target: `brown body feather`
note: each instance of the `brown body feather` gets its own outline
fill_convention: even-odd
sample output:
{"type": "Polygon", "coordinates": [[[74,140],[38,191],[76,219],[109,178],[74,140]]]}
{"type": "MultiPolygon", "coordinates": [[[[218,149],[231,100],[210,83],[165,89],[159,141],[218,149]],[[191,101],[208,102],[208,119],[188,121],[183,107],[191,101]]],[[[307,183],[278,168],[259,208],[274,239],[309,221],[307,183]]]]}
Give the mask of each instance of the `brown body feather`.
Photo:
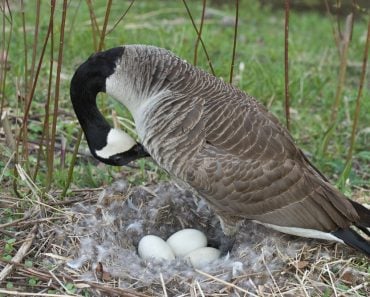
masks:
{"type": "Polygon", "coordinates": [[[314,168],[296,145],[287,130],[279,124],[278,120],[253,98],[232,86],[174,57],[170,57],[175,61],[166,77],[169,82],[166,87],[167,93],[147,112],[141,141],[152,157],[172,175],[186,183],[195,192],[206,200],[227,223],[247,218],[274,225],[312,229],[328,232],[347,227],[360,220],[357,212],[345,196],[327,182],[323,175],[314,168]]]}

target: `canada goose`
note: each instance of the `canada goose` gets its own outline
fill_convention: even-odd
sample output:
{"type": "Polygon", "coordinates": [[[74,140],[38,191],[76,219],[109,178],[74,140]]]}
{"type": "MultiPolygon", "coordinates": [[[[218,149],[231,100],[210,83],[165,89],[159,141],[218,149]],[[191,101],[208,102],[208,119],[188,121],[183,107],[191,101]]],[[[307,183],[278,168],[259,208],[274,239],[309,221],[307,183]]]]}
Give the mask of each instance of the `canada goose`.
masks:
{"type": "Polygon", "coordinates": [[[246,93],[227,83],[189,64],[165,49],[142,45],[127,45],[94,54],[76,70],[71,82],[71,98],[75,112],[83,129],[92,154],[101,161],[113,165],[121,165],[148,154],[177,181],[207,201],[220,218],[224,234],[231,236],[237,232],[238,221],[250,219],[282,232],[300,236],[338,241],[353,247],[370,256],[370,243],[353,228],[357,227],[370,237],[370,210],[346,197],[331,185],[322,173],[315,168],[295,144],[290,134],[267,109],[246,93]],[[133,115],[141,145],[130,140],[110,127],[96,107],[96,94],[104,91],[126,106],[133,115]]]}

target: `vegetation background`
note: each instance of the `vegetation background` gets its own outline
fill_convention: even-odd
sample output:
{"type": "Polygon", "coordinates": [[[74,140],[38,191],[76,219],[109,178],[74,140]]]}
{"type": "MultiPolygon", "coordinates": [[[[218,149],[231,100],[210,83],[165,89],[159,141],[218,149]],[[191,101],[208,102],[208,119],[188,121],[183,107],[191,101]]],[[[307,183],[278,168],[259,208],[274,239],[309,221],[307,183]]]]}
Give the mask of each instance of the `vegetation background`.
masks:
{"type": "MultiPolygon", "coordinates": [[[[15,222],[30,218],[29,210],[37,207],[43,209],[44,219],[50,212],[58,213],[60,207],[83,198],[82,194],[110,185],[114,179],[123,178],[136,185],[155,183],[168,178],[150,159],[140,160],[128,167],[114,168],[97,162],[90,155],[82,135],[69,98],[69,83],[75,69],[94,52],[124,44],[150,44],[169,49],[186,60],[232,83],[258,99],[285,123],[287,109],[290,115],[290,130],[297,143],[309,157],[341,190],[363,203],[369,203],[370,179],[370,91],[367,60],[369,53],[369,3],[365,1],[292,1],[289,13],[289,37],[284,32],[288,9],[283,5],[290,1],[275,1],[272,7],[268,1],[148,1],[60,1],[13,1],[1,0],[0,89],[0,185],[0,241],[1,267],[13,259],[33,225],[22,225],[22,231],[15,222]],[[289,64],[289,79],[285,75],[285,64],[289,64]],[[284,47],[285,41],[288,45],[288,59],[284,47]],[[286,86],[291,100],[286,101],[286,86]]],[[[119,126],[135,137],[134,124],[126,109],[104,95],[99,95],[99,106],[114,125],[119,126]]],[[[14,287],[31,287],[36,290],[42,281],[28,276],[18,280],[10,278],[2,283],[10,290],[14,287]]],[[[369,262],[358,263],[370,272],[369,262]]],[[[68,289],[61,287],[60,291],[68,293],[68,289]]]]}

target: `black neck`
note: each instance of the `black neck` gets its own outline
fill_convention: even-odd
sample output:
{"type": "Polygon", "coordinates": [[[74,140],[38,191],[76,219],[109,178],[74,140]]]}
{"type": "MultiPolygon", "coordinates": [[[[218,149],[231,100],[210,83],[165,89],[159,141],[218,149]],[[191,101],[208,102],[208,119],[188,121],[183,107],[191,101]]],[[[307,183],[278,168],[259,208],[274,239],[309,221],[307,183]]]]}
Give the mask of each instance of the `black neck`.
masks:
{"type": "Polygon", "coordinates": [[[124,47],[117,47],[91,56],[87,61],[80,65],[73,77],[71,82],[70,91],[71,100],[77,117],[86,137],[90,150],[94,157],[107,164],[121,166],[126,164],[131,161],[148,155],[139,143],[127,152],[123,152],[109,157],[107,160],[97,156],[96,151],[104,148],[107,144],[107,138],[111,128],[109,124],[97,108],[96,99],[98,92],[106,92],[106,79],[114,73],[117,61],[122,57],[124,51],[124,47]]]}
{"type": "Polygon", "coordinates": [[[74,110],[81,126],[83,130],[89,146],[91,151],[95,156],[95,150],[99,150],[103,148],[106,144],[107,136],[111,128],[110,126],[101,113],[98,109],[96,103],[96,98],[98,90],[85,89],[85,86],[80,84],[78,80],[72,79],[71,88],[71,98],[74,110]]]}
{"type": "Polygon", "coordinates": [[[124,52],[124,47],[118,47],[106,51],[97,53],[89,57],[89,59],[79,66],[74,75],[71,82],[70,91],[71,98],[75,112],[81,125],[87,139],[90,148],[93,154],[97,150],[103,148],[106,144],[107,136],[111,128],[98,109],[96,103],[96,97],[99,92],[105,92],[105,82],[108,77],[114,73],[117,61],[121,58],[124,52]]]}

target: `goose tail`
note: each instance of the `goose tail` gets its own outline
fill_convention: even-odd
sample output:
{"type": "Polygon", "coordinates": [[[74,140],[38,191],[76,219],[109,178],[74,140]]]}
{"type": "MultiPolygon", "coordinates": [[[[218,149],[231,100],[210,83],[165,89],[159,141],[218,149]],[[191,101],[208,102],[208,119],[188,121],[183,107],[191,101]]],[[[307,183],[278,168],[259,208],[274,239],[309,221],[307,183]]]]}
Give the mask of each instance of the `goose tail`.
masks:
{"type": "MultiPolygon", "coordinates": [[[[335,236],[340,239],[346,244],[364,253],[370,258],[370,241],[366,239],[355,230],[350,228],[346,229],[339,229],[331,234],[335,236]]],[[[368,209],[362,205],[352,200],[349,200],[359,215],[359,219],[354,225],[364,233],[368,237],[370,237],[370,209],[368,209]]]]}
{"type": "Polygon", "coordinates": [[[370,242],[368,241],[358,233],[354,230],[350,228],[346,229],[340,229],[331,233],[333,235],[340,239],[346,244],[359,251],[360,251],[370,257],[370,242]]]}

